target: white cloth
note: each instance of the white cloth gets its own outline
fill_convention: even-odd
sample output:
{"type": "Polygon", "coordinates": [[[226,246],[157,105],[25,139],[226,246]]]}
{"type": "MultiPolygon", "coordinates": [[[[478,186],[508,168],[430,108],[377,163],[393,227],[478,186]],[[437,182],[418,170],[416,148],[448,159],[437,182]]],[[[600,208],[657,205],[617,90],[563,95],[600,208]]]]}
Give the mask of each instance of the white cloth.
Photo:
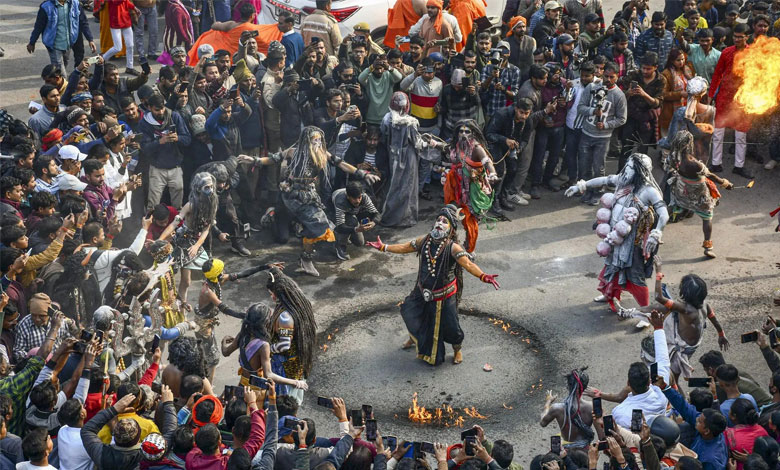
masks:
{"type": "MultiPolygon", "coordinates": [[[[668,402],[661,389],[655,385],[651,384],[648,390],[644,393],[637,395],[631,394],[621,403],[612,409],[612,415],[616,424],[625,428],[630,428],[632,411],[635,409],[640,409],[644,412],[645,419],[649,422],[651,417],[662,415],[666,415],[666,410],[668,402]]],[[[658,375],[664,378],[665,382],[669,384],[670,378],[670,364],[666,341],[666,336],[663,330],[654,330],[654,343],[656,355],[655,359],[658,365],[658,375]]]]}
{"type": "MultiPolygon", "coordinates": [[[[576,129],[575,124],[575,119],[577,118],[578,112],[577,108],[585,88],[582,84],[579,78],[578,78],[573,81],[574,84],[573,89],[573,96],[572,105],[567,112],[566,119],[566,126],[570,129],[576,129]]],[[[596,81],[601,81],[601,78],[595,78],[596,81]]]]}
{"type": "MultiPolygon", "coordinates": [[[[453,32],[453,36],[456,43],[460,43],[463,39],[462,35],[457,18],[453,15],[445,11],[443,14],[443,20],[447,21],[451,27],[453,32]]],[[[424,21],[428,16],[427,14],[421,17],[414,25],[410,27],[408,35],[411,37],[419,34],[424,21]]]]}
{"type": "Polygon", "coordinates": [[[122,50],[123,38],[126,52],[126,68],[133,68],[134,41],[133,30],[131,27],[119,29],[111,28],[110,29],[113,45],[103,56],[104,61],[107,61],[122,50]]]}
{"type": "MultiPolygon", "coordinates": [[[[125,175],[119,172],[123,158],[122,154],[116,154],[109,150],[109,161],[104,165],[105,173],[105,182],[112,190],[116,190],[121,184],[129,181],[129,173],[126,169],[125,175]]],[[[119,221],[130,217],[132,212],[131,204],[132,196],[132,191],[128,191],[122,201],[116,203],[115,208],[115,213],[119,221]]]]}
{"type": "Polygon", "coordinates": [[[59,466],[60,470],[91,470],[94,464],[86,451],[80,436],[81,428],[74,428],[66,425],[61,427],[58,433],[58,444],[59,466]]]}
{"type": "Polygon", "coordinates": [[[29,461],[23,461],[25,462],[20,462],[16,464],[16,470],[58,470],[57,468],[50,465],[44,466],[38,466],[34,465],[29,461]]]}
{"type": "MultiPolygon", "coordinates": [[[[723,144],[726,128],[714,128],[712,143],[712,165],[721,165],[723,157],[723,144]]],[[[735,161],[734,166],[738,168],[744,167],[747,142],[747,137],[746,133],[735,130],[735,161]]]]}
{"type": "MultiPolygon", "coordinates": [[[[113,262],[124,250],[117,249],[105,250],[100,257],[95,262],[94,267],[100,291],[103,292],[111,276],[111,270],[113,262]]],[[[147,233],[147,230],[141,228],[131,245],[127,249],[132,250],[134,253],[139,254],[144,245],[147,233]]],[[[83,250],[90,252],[97,250],[97,247],[87,247],[83,250]]]]}

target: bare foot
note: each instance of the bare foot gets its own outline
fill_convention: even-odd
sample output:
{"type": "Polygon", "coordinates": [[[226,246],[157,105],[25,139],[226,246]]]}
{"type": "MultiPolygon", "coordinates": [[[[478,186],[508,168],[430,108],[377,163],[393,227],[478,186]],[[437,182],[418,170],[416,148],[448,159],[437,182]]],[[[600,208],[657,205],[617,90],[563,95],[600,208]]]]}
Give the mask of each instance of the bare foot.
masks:
{"type": "Polygon", "coordinates": [[[410,337],[405,343],[401,346],[402,350],[406,350],[412,348],[414,345],[414,341],[410,337]]]}
{"type": "Polygon", "coordinates": [[[463,360],[463,358],[461,350],[454,351],[453,364],[460,364],[463,360]]]}

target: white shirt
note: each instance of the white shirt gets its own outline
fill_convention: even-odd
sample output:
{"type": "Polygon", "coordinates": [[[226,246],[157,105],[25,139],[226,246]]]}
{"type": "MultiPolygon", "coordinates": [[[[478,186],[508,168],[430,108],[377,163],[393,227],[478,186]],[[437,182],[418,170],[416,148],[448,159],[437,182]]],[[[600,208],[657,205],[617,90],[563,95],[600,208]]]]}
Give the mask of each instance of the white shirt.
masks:
{"type": "MultiPolygon", "coordinates": [[[[119,172],[123,158],[122,154],[116,154],[109,150],[109,161],[104,165],[105,173],[105,182],[112,190],[116,190],[121,184],[129,181],[129,173],[127,169],[124,175],[119,172]]],[[[132,191],[128,191],[122,201],[116,203],[115,210],[118,220],[122,220],[131,216],[132,208],[131,210],[132,191]]]]}
{"type": "Polygon", "coordinates": [[[81,429],[70,427],[66,425],[61,427],[58,433],[58,450],[60,470],[91,470],[94,465],[83,444],[80,434],[81,429]]]}
{"type": "MultiPolygon", "coordinates": [[[[95,261],[94,267],[100,291],[103,292],[111,276],[111,270],[113,262],[125,249],[111,249],[103,252],[101,256],[95,261]]],[[[144,245],[147,233],[146,229],[141,228],[138,233],[133,242],[127,249],[132,250],[134,253],[139,254],[144,245]]],[[[87,247],[83,249],[88,252],[96,251],[97,247],[87,247]]]]}
{"type": "MultiPolygon", "coordinates": [[[[643,410],[644,416],[649,423],[652,417],[660,415],[666,415],[666,410],[668,402],[665,396],[660,388],[651,384],[649,388],[645,393],[638,395],[629,394],[627,398],[613,409],[612,413],[615,423],[624,428],[630,428],[632,411],[635,409],[639,409],[643,410]]],[[[666,337],[663,329],[654,331],[655,358],[658,365],[658,375],[664,378],[665,383],[669,383],[670,379],[670,363],[666,341],[666,337]]]]}
{"type": "Polygon", "coordinates": [[[20,462],[16,464],[16,470],[58,470],[57,468],[50,465],[44,466],[38,466],[34,465],[29,461],[23,461],[25,462],[20,462]]]}
{"type": "MultiPolygon", "coordinates": [[[[567,112],[565,125],[570,129],[575,129],[575,119],[577,118],[578,112],[577,107],[582,96],[585,86],[580,82],[582,81],[578,78],[572,81],[574,83],[573,90],[573,104],[567,112]]],[[[594,81],[601,81],[601,79],[595,76],[594,81]]]]}

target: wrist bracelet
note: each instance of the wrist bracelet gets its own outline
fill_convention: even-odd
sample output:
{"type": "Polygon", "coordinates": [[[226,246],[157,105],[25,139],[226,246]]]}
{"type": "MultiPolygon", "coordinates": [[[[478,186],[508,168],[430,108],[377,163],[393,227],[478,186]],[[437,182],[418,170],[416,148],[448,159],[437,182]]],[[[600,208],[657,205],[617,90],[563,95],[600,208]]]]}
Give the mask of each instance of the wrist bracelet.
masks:
{"type": "Polygon", "coordinates": [[[382,244],[379,250],[379,251],[384,252],[386,251],[387,246],[386,244],[382,244]]]}

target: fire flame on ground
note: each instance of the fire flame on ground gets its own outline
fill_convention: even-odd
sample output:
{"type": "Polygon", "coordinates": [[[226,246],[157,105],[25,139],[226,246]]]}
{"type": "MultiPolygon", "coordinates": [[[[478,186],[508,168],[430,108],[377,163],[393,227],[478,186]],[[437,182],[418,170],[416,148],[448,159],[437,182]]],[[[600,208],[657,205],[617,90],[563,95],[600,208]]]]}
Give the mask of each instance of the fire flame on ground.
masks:
{"type": "Polygon", "coordinates": [[[466,417],[477,419],[486,419],[489,417],[480,414],[474,406],[461,409],[456,409],[447,404],[430,411],[423,406],[418,406],[418,394],[415,392],[412,399],[412,405],[409,409],[408,414],[408,419],[413,422],[423,424],[433,424],[448,427],[463,427],[466,417]]]}
{"type": "Polygon", "coordinates": [[[735,96],[736,102],[746,114],[754,116],[764,115],[775,110],[780,102],[780,40],[774,37],[760,36],[755,43],[735,55],[733,66],[733,71],[742,81],[735,96]]]}

